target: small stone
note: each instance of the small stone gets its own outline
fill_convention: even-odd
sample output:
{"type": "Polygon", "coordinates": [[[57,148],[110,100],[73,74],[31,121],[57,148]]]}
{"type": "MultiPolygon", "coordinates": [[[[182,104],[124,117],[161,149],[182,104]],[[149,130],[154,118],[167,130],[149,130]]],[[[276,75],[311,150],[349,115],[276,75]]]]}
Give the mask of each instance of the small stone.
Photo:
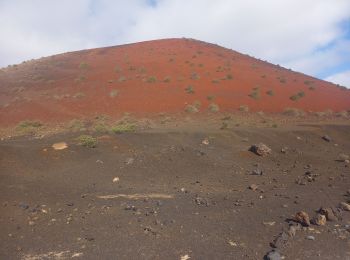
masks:
{"type": "Polygon", "coordinates": [[[209,145],[209,141],[206,137],[202,142],[203,145],[209,145]]]}
{"type": "Polygon", "coordinates": [[[271,244],[272,247],[275,248],[281,248],[285,246],[288,241],[289,237],[289,235],[285,232],[281,232],[274,240],[271,244]]]}
{"type": "Polygon", "coordinates": [[[275,250],[270,251],[266,256],[265,259],[268,260],[281,260],[282,258],[279,252],[275,250]]]}
{"type": "Polygon", "coordinates": [[[258,185],[254,184],[251,184],[249,187],[250,190],[255,191],[258,189],[258,185]]]}
{"type": "Polygon", "coordinates": [[[321,138],[324,140],[328,142],[331,142],[332,139],[330,139],[332,138],[327,135],[325,135],[321,138]]]}
{"type": "Polygon", "coordinates": [[[318,213],[311,221],[312,224],[320,226],[324,226],[326,223],[326,216],[318,213]]]}
{"type": "Polygon", "coordinates": [[[119,180],[119,177],[114,177],[112,181],[113,181],[113,183],[119,182],[120,178],[119,180]]]}
{"type": "Polygon", "coordinates": [[[288,147],[285,147],[281,148],[281,153],[286,154],[288,151],[288,147]]]}
{"type": "Polygon", "coordinates": [[[310,235],[306,237],[306,239],[311,240],[315,240],[315,237],[310,235]]]}
{"type": "Polygon", "coordinates": [[[309,216],[306,212],[302,211],[301,211],[297,213],[296,213],[295,217],[295,221],[299,222],[301,225],[306,226],[310,226],[310,221],[309,216]]]}
{"type": "Polygon", "coordinates": [[[20,203],[19,206],[21,208],[25,210],[29,208],[29,205],[28,205],[24,203],[20,203]]]}
{"type": "Polygon", "coordinates": [[[340,155],[339,153],[338,160],[338,161],[342,162],[346,162],[345,161],[350,159],[350,156],[346,154],[341,153],[340,155]]]}
{"type": "Polygon", "coordinates": [[[203,198],[199,197],[196,197],[195,199],[195,203],[198,205],[202,205],[209,206],[209,204],[207,200],[203,198]]]}
{"type": "Polygon", "coordinates": [[[63,142],[58,142],[60,143],[54,143],[52,146],[53,149],[56,150],[63,150],[67,148],[68,147],[67,143],[63,142]]]}
{"type": "Polygon", "coordinates": [[[350,204],[349,204],[345,202],[341,202],[339,205],[339,206],[342,210],[349,211],[350,211],[350,204]]]}
{"type": "Polygon", "coordinates": [[[266,156],[271,153],[272,150],[266,145],[262,143],[258,143],[260,144],[255,144],[251,146],[249,150],[260,156],[266,156]]]}
{"type": "Polygon", "coordinates": [[[261,169],[257,168],[258,169],[254,169],[252,172],[252,175],[256,175],[260,176],[263,175],[263,171],[261,169]]]}
{"type": "Polygon", "coordinates": [[[319,210],[319,213],[323,215],[325,215],[326,219],[329,221],[336,221],[338,220],[333,211],[331,208],[325,208],[321,207],[319,210]]]}
{"type": "Polygon", "coordinates": [[[288,234],[290,237],[294,237],[295,236],[297,231],[301,229],[301,228],[300,224],[296,224],[298,225],[290,225],[289,227],[288,234]]]}
{"type": "Polygon", "coordinates": [[[128,165],[132,164],[134,162],[134,158],[128,158],[125,160],[125,164],[128,165]]]}
{"type": "Polygon", "coordinates": [[[128,205],[123,209],[128,210],[137,211],[137,208],[133,205],[128,205]]]}

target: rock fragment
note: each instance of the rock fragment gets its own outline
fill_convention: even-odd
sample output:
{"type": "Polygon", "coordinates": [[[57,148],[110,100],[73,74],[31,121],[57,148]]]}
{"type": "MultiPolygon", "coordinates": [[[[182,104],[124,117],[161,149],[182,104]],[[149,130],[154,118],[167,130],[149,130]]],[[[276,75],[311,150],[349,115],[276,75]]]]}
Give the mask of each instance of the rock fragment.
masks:
{"type": "Polygon", "coordinates": [[[326,216],[319,213],[311,220],[312,225],[313,224],[319,226],[324,226],[326,223],[326,216]]]}
{"type": "Polygon", "coordinates": [[[339,205],[340,208],[345,211],[350,211],[350,204],[345,202],[341,202],[339,205]]]}
{"type": "Polygon", "coordinates": [[[281,260],[282,258],[279,252],[275,250],[273,250],[268,253],[267,254],[265,257],[266,260],[281,260]]]}
{"type": "Polygon", "coordinates": [[[302,211],[301,211],[297,213],[296,213],[295,217],[295,221],[299,223],[304,226],[310,226],[310,220],[309,216],[306,212],[302,211]]]}
{"type": "Polygon", "coordinates": [[[248,188],[253,191],[256,191],[258,189],[258,185],[254,184],[251,184],[248,188]]]}
{"type": "Polygon", "coordinates": [[[330,136],[326,135],[325,135],[321,138],[324,140],[328,142],[331,142],[332,140],[330,136]]]}
{"type": "Polygon", "coordinates": [[[270,154],[272,150],[266,145],[262,143],[258,143],[260,144],[255,144],[251,146],[249,150],[254,153],[260,156],[266,156],[270,154]]]}
{"type": "Polygon", "coordinates": [[[274,248],[280,248],[284,247],[287,243],[289,238],[289,235],[285,232],[284,231],[280,233],[273,241],[270,245],[274,248]]]}
{"type": "Polygon", "coordinates": [[[321,207],[319,210],[319,213],[323,215],[325,215],[326,219],[329,221],[336,221],[338,220],[333,211],[331,208],[325,208],[321,207]]]}

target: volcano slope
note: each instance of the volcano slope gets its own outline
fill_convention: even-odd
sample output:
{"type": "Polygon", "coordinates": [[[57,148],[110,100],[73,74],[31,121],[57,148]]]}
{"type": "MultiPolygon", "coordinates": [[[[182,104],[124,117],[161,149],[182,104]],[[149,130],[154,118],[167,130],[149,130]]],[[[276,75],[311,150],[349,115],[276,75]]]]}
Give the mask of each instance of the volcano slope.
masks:
{"type": "Polygon", "coordinates": [[[1,94],[1,126],[8,130],[1,132],[0,151],[0,259],[179,259],[350,259],[350,177],[349,156],[350,152],[349,91],[335,85],[278,67],[214,45],[187,39],[172,39],[64,54],[29,62],[0,70],[1,94]],[[265,156],[259,156],[250,149],[252,144],[265,143],[272,151],[265,156]],[[312,219],[317,216],[316,221],[309,222],[305,212],[312,219]],[[279,115],[286,110],[288,115],[279,115]]]}
{"type": "Polygon", "coordinates": [[[338,112],[350,109],[350,92],[345,88],[292,71],[212,44],[188,39],[169,39],[67,53],[29,61],[0,70],[0,119],[2,126],[14,125],[23,120],[35,120],[61,122],[80,117],[101,115],[118,116],[126,112],[139,116],[145,116],[157,113],[205,112],[218,110],[228,112],[243,110],[270,112],[282,112],[289,107],[305,111],[321,112],[329,109],[338,112]]]}

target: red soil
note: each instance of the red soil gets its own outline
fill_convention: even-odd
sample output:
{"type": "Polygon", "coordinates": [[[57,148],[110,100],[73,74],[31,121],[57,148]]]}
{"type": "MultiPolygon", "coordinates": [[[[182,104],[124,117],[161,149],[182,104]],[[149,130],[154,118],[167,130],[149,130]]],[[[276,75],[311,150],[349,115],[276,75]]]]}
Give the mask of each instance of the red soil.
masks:
{"type": "Polygon", "coordinates": [[[305,111],[323,111],[327,110],[340,111],[350,109],[350,91],[324,81],[299,73],[208,43],[186,39],[166,39],[119,46],[87,50],[62,54],[30,61],[0,70],[0,118],[1,126],[13,125],[23,120],[62,121],[84,116],[105,115],[118,116],[126,112],[131,113],[136,116],[146,116],[162,112],[171,114],[185,111],[186,106],[196,101],[201,103],[200,112],[208,112],[209,103],[215,103],[224,112],[236,111],[242,105],[248,106],[250,111],[281,112],[289,107],[301,109],[305,111]],[[289,98],[300,92],[304,93],[295,102],[289,98]],[[189,85],[193,87],[194,93],[189,93],[185,90],[189,85]],[[213,100],[209,101],[208,96],[214,96],[213,100]],[[119,93],[112,97],[115,89],[119,93]],[[274,94],[266,94],[270,89],[274,94]]]}

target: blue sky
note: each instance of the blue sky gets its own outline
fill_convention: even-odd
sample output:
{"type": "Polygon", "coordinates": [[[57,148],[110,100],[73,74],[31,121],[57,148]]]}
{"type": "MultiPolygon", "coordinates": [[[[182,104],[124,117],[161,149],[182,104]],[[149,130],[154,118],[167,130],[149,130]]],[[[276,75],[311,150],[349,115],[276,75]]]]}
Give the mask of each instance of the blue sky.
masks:
{"type": "Polygon", "coordinates": [[[237,0],[73,0],[0,0],[0,67],[22,62],[22,61],[63,52],[163,38],[186,37],[215,43],[307,74],[341,84],[350,88],[350,0],[237,0]]]}

